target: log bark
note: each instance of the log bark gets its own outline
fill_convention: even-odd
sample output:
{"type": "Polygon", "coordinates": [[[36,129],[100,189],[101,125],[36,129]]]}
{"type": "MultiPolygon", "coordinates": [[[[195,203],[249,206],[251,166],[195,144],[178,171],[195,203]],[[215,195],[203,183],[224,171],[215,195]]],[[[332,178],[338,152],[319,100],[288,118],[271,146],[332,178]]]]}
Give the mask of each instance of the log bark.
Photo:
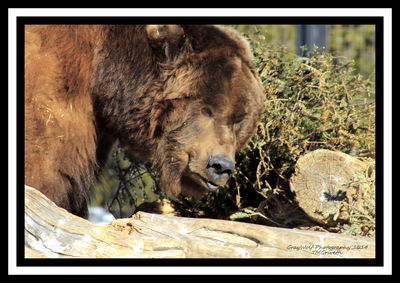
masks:
{"type": "Polygon", "coordinates": [[[26,185],[25,190],[25,258],[52,257],[119,258],[123,257],[134,258],[355,258],[375,258],[375,241],[369,238],[348,236],[325,232],[318,232],[279,228],[231,221],[200,218],[189,218],[154,214],[139,212],[130,218],[118,219],[105,226],[95,225],[60,208],[38,191],[26,185]]]}

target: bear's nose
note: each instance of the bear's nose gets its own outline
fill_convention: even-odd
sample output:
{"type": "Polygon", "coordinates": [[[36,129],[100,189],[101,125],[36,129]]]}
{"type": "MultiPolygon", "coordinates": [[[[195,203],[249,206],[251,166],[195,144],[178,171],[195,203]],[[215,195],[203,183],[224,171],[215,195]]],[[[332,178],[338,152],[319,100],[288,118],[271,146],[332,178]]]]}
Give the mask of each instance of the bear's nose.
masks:
{"type": "Polygon", "coordinates": [[[221,179],[226,179],[231,176],[234,170],[235,165],[233,161],[225,156],[223,155],[211,155],[209,159],[207,166],[208,174],[209,172],[210,177],[212,177],[213,181],[218,181],[221,179]]]}

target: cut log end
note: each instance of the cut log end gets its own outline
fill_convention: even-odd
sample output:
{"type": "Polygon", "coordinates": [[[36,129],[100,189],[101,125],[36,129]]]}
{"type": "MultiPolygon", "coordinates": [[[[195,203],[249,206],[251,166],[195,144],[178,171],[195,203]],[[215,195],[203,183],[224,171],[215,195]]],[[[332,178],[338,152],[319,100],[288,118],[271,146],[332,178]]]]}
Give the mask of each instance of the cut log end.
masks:
{"type": "Polygon", "coordinates": [[[370,169],[367,163],[344,153],[326,150],[316,150],[305,155],[298,160],[295,172],[291,178],[290,183],[291,190],[295,193],[299,206],[315,221],[324,225],[334,225],[341,221],[349,221],[350,210],[358,206],[363,205],[367,198],[374,199],[374,179],[370,169]]]}

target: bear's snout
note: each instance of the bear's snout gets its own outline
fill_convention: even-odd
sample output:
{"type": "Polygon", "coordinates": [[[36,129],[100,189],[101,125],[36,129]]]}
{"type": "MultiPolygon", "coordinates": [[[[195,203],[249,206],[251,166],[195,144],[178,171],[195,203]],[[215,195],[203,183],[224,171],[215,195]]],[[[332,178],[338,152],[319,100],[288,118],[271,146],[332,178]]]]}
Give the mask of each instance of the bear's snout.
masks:
{"type": "Polygon", "coordinates": [[[229,158],[223,155],[218,154],[220,155],[214,155],[210,156],[209,161],[208,159],[207,170],[208,176],[210,180],[211,181],[218,184],[225,183],[229,177],[233,174],[235,166],[235,163],[229,158]]]}

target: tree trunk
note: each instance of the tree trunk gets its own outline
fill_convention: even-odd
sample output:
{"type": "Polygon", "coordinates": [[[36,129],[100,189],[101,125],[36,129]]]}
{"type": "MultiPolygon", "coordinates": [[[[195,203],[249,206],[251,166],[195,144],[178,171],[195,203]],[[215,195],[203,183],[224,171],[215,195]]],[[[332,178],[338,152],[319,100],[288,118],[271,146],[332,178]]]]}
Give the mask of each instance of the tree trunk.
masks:
{"type": "Polygon", "coordinates": [[[26,258],[49,257],[75,257],[118,258],[122,257],[135,258],[315,258],[338,258],[342,257],[373,258],[375,254],[375,244],[373,239],[361,237],[355,237],[325,232],[304,231],[222,220],[178,217],[139,212],[131,218],[118,219],[105,226],[95,225],[86,220],[71,214],[57,206],[38,191],[26,185],[25,190],[25,254],[26,258]]]}

